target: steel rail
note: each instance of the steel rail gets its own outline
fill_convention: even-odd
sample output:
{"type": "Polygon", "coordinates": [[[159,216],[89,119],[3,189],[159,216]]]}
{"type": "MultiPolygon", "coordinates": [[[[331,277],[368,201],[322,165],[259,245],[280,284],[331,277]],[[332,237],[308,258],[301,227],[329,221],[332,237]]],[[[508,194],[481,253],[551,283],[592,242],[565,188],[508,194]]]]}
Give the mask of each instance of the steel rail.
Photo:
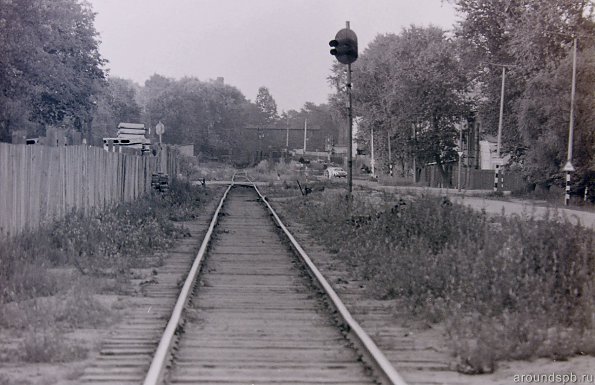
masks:
{"type": "Polygon", "coordinates": [[[303,261],[312,273],[331,301],[343,320],[353,332],[368,355],[373,361],[374,366],[380,371],[379,375],[389,384],[394,385],[408,385],[394,368],[391,363],[355,319],[351,315],[347,308],[329,283],[315,265],[311,259],[283,223],[275,211],[255,184],[252,185],[268,208],[273,217],[303,261]]]}
{"type": "Polygon", "coordinates": [[[215,227],[223,204],[229,192],[234,185],[245,185],[253,187],[267,207],[273,217],[303,261],[319,283],[345,323],[354,334],[378,371],[385,383],[393,385],[408,385],[396,371],[382,352],[352,316],[334,290],[314,264],[310,258],[290,232],[261,192],[244,171],[244,176],[249,182],[235,182],[236,172],[232,177],[231,183],[227,188],[222,197],[210,223],[210,225],[184,284],[170,318],[157,348],[146,376],[143,385],[157,385],[162,382],[166,366],[170,357],[170,352],[175,340],[176,331],[182,319],[182,313],[186,306],[215,227]]]}
{"type": "Polygon", "coordinates": [[[231,183],[227,188],[222,197],[210,223],[209,227],[187,277],[163,334],[153,357],[150,367],[144,380],[143,385],[158,385],[163,379],[164,370],[168,362],[170,351],[175,339],[176,331],[182,319],[182,313],[187,304],[198,273],[218,219],[223,204],[230,190],[234,184],[235,174],[233,174],[231,183]]]}

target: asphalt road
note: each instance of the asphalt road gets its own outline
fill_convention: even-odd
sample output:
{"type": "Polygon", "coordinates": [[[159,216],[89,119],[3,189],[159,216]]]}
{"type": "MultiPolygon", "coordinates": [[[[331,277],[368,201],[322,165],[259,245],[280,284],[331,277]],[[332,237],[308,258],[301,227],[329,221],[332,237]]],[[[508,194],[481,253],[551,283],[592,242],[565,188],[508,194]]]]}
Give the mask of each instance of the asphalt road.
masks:
{"type": "MultiPolygon", "coordinates": [[[[460,192],[455,189],[434,188],[411,186],[381,186],[376,182],[354,179],[353,182],[354,186],[362,186],[391,193],[419,193],[432,194],[442,196],[447,196],[454,201],[478,210],[485,210],[488,214],[523,215],[537,217],[542,217],[549,211],[552,216],[558,215],[562,218],[566,218],[573,224],[580,223],[586,227],[595,228],[595,212],[591,212],[574,209],[558,208],[549,207],[545,201],[523,200],[514,198],[494,199],[490,199],[486,197],[492,192],[488,190],[464,190],[460,192]]],[[[207,185],[225,184],[229,184],[229,181],[207,181],[207,185]]],[[[267,185],[269,182],[255,182],[259,185],[267,185]]]]}
{"type": "Polygon", "coordinates": [[[550,215],[558,215],[562,218],[568,219],[571,223],[575,224],[579,222],[586,227],[595,228],[595,213],[573,209],[559,208],[552,208],[538,202],[513,199],[509,201],[488,199],[479,197],[457,197],[452,198],[454,201],[478,210],[482,209],[491,214],[499,214],[503,212],[507,215],[515,214],[542,217],[549,211],[550,215]]]}
{"type": "Polygon", "coordinates": [[[374,182],[357,180],[354,180],[354,184],[388,192],[415,193],[423,193],[449,197],[453,201],[478,210],[485,210],[488,214],[521,215],[533,217],[543,217],[549,211],[551,216],[559,215],[561,219],[566,218],[573,224],[580,223],[586,227],[595,228],[595,212],[591,212],[574,209],[558,208],[549,207],[545,201],[524,200],[507,197],[503,199],[490,199],[485,196],[492,192],[488,190],[464,190],[458,193],[457,189],[449,189],[418,187],[381,186],[374,182]]]}

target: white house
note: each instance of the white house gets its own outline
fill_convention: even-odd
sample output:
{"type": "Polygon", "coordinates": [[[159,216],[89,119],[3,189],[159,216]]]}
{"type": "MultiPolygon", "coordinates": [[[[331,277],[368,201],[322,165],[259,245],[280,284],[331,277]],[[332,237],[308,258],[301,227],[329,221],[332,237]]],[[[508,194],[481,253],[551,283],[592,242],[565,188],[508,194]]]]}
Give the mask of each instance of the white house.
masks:
{"type": "Polygon", "coordinates": [[[486,138],[486,140],[479,140],[480,150],[480,168],[483,170],[495,170],[497,164],[501,166],[507,163],[510,158],[510,155],[506,155],[502,157],[498,158],[497,153],[497,140],[490,140],[490,138],[486,138]]]}

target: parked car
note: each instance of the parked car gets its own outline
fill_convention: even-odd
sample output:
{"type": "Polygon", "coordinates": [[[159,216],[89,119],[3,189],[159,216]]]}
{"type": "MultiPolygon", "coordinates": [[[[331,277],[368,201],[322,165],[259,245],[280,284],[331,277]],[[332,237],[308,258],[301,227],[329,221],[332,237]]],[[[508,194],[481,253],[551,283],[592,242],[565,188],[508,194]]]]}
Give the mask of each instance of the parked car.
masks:
{"type": "Polygon", "coordinates": [[[328,179],[337,178],[343,178],[347,176],[346,172],[343,168],[339,167],[328,167],[324,172],[325,177],[330,178],[328,179]]]}

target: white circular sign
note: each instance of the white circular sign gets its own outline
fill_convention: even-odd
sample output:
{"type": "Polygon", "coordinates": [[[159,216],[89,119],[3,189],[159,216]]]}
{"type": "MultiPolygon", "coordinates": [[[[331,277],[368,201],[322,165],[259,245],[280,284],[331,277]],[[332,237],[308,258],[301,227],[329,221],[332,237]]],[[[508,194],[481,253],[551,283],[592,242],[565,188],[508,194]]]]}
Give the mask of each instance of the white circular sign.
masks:
{"type": "Polygon", "coordinates": [[[162,135],[164,132],[164,125],[160,120],[159,123],[156,125],[155,130],[157,135],[162,135]]]}

